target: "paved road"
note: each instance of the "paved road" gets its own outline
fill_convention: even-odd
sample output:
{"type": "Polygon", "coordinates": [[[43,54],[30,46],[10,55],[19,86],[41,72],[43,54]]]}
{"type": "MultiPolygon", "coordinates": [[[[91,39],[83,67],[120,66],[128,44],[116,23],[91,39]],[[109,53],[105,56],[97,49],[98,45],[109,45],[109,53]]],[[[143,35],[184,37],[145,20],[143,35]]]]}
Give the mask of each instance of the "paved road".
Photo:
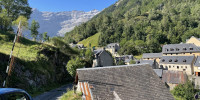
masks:
{"type": "Polygon", "coordinates": [[[68,88],[71,89],[72,89],[72,84],[67,84],[69,85],[65,85],[59,88],[46,92],[40,95],[33,98],[35,100],[58,100],[59,97],[63,95],[63,93],[66,93],[68,88]]]}

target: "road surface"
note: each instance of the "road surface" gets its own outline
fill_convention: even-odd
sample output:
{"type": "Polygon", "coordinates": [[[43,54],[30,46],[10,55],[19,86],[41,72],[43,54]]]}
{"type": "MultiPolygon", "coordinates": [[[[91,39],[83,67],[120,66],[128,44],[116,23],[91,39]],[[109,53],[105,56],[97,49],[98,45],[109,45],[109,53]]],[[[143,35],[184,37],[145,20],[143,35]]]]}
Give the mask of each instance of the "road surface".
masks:
{"type": "Polygon", "coordinates": [[[65,85],[59,88],[46,92],[40,95],[33,98],[33,100],[58,100],[59,97],[63,95],[63,93],[66,93],[68,88],[71,89],[72,89],[72,84],[67,84],[69,85],[65,85]]]}

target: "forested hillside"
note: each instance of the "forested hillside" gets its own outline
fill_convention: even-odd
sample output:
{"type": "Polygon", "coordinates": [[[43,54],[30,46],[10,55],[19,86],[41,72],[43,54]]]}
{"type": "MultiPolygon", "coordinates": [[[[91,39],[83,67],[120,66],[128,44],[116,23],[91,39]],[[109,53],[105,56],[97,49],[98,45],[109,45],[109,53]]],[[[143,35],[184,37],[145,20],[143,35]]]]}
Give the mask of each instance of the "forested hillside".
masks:
{"type": "Polygon", "coordinates": [[[199,17],[200,15],[200,0],[120,0],[116,3],[107,8],[91,20],[88,22],[76,27],[73,31],[66,33],[65,38],[66,42],[78,42],[91,36],[97,33],[101,34],[99,38],[98,43],[100,46],[104,46],[109,43],[118,42],[122,48],[119,53],[122,54],[131,54],[136,55],[140,54],[144,52],[160,52],[162,44],[177,43],[183,42],[191,36],[200,37],[200,25],[199,27],[200,21],[199,17]]]}

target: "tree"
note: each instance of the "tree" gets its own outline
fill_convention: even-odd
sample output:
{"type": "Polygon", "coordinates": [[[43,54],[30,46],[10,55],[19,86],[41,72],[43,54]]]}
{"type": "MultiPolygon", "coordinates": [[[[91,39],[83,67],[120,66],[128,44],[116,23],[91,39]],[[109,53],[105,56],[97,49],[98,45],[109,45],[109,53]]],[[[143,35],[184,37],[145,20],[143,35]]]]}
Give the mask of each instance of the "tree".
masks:
{"type": "Polygon", "coordinates": [[[3,9],[0,14],[0,30],[5,31],[7,31],[10,27],[12,22],[10,17],[7,17],[7,10],[5,9],[3,9]]]}
{"type": "Polygon", "coordinates": [[[18,20],[13,21],[13,25],[18,26],[18,25],[21,20],[21,25],[23,30],[28,29],[28,22],[27,18],[23,16],[20,16],[16,19],[18,20]]]}
{"type": "Polygon", "coordinates": [[[29,19],[32,12],[32,8],[30,7],[29,6],[28,0],[0,0],[0,8],[2,9],[6,9],[7,11],[7,17],[12,18],[12,21],[16,20],[20,15],[22,15],[29,19]]]}
{"type": "Polygon", "coordinates": [[[78,57],[75,58],[70,60],[67,65],[66,68],[67,66],[67,70],[72,77],[75,77],[76,73],[76,69],[81,68],[83,68],[85,64],[85,62],[84,62],[78,57]]]}
{"type": "Polygon", "coordinates": [[[40,27],[38,22],[34,20],[33,20],[31,24],[31,29],[30,27],[31,32],[31,36],[32,36],[34,41],[35,41],[39,33],[38,30],[40,27]]]}
{"type": "Polygon", "coordinates": [[[195,96],[196,90],[194,88],[194,83],[190,81],[188,81],[184,84],[180,84],[175,87],[172,91],[173,95],[177,97],[181,98],[185,100],[193,100],[194,98],[194,94],[195,96]]]}
{"type": "Polygon", "coordinates": [[[43,40],[45,41],[49,41],[49,35],[48,37],[47,32],[44,32],[43,35],[43,40]]]}

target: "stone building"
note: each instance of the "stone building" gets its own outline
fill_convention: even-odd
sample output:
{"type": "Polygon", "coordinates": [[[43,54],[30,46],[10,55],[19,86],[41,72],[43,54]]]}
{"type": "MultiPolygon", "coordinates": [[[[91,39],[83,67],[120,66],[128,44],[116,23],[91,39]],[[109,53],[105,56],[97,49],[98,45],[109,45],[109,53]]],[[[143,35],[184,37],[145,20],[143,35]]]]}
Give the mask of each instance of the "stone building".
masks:
{"type": "Polygon", "coordinates": [[[185,72],[181,71],[165,70],[163,70],[162,77],[162,81],[164,82],[169,86],[170,90],[174,90],[172,89],[179,84],[184,84],[188,79],[187,74],[186,76],[185,72]]]}
{"type": "Polygon", "coordinates": [[[191,38],[186,40],[186,43],[190,43],[195,45],[199,47],[200,47],[200,38],[197,38],[193,36],[191,38]]]}
{"type": "Polygon", "coordinates": [[[162,53],[143,53],[142,60],[155,60],[159,65],[160,60],[162,56],[162,53]]]}
{"type": "Polygon", "coordinates": [[[161,68],[167,70],[181,71],[186,72],[187,75],[192,75],[194,72],[194,67],[193,65],[195,61],[195,56],[163,56],[160,61],[159,68],[161,68]]]}
{"type": "Polygon", "coordinates": [[[196,60],[194,64],[194,70],[195,76],[200,76],[200,56],[197,56],[196,60]]]}
{"type": "Polygon", "coordinates": [[[191,56],[195,55],[196,56],[200,56],[200,48],[198,47],[194,44],[189,43],[187,44],[172,44],[164,45],[162,49],[163,56],[191,56]]]}
{"type": "Polygon", "coordinates": [[[140,65],[133,65],[115,66],[107,67],[93,68],[89,68],[77,69],[77,75],[75,83],[77,84],[77,91],[81,91],[83,94],[83,100],[150,100],[148,99],[155,100],[174,100],[173,96],[172,95],[169,91],[169,90],[153,70],[148,64],[142,64],[144,65],[138,64],[140,65]]]}
{"type": "Polygon", "coordinates": [[[99,49],[98,50],[94,50],[93,53],[94,53],[93,66],[91,67],[98,67],[109,66],[113,66],[114,62],[112,55],[105,50],[103,49],[104,50],[99,49]]]}
{"type": "Polygon", "coordinates": [[[119,52],[120,47],[119,43],[110,43],[112,44],[108,44],[106,47],[106,50],[108,51],[113,55],[111,56],[118,57],[119,57],[118,50],[119,52]]]}
{"type": "Polygon", "coordinates": [[[135,60],[136,59],[132,56],[134,55],[122,55],[124,56],[116,57],[115,58],[115,62],[118,66],[119,61],[123,61],[126,65],[129,65],[131,60],[135,60]]]}

